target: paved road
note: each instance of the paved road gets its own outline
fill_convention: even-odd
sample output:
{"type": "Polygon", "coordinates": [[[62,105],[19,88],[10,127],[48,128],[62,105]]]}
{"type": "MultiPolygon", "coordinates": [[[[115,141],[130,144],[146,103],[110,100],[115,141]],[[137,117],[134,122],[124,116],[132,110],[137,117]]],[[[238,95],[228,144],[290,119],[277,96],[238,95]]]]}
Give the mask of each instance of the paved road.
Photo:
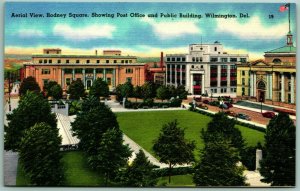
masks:
{"type": "Polygon", "coordinates": [[[4,159],[3,164],[4,170],[3,168],[4,178],[4,185],[7,186],[15,186],[16,184],[17,167],[18,161],[18,154],[14,152],[8,151],[4,151],[4,159]]]}

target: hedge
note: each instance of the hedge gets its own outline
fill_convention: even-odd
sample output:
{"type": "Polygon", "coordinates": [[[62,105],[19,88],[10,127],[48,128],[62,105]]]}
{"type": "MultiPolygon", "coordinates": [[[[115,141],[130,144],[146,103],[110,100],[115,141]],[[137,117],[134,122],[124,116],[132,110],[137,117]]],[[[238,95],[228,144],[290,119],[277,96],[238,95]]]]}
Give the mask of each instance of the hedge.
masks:
{"type": "MultiPolygon", "coordinates": [[[[186,166],[188,167],[183,167],[171,168],[171,174],[172,176],[177,175],[181,175],[190,174],[194,173],[195,170],[194,169],[192,166],[186,166]]],[[[168,168],[159,168],[161,169],[157,169],[153,170],[154,175],[156,178],[160,177],[169,176],[170,169],[168,168]]]]}

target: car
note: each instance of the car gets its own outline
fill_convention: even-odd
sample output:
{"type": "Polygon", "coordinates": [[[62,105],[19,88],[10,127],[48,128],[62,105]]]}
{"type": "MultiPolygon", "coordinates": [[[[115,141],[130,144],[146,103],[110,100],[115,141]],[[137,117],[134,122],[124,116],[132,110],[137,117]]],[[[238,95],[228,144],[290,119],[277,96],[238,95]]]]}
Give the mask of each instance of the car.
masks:
{"type": "Polygon", "coordinates": [[[223,103],[226,104],[228,108],[232,108],[233,106],[231,103],[227,102],[223,103]]]}
{"type": "Polygon", "coordinates": [[[208,108],[206,105],[200,104],[197,106],[202,109],[207,110],[208,108]]]}
{"type": "Polygon", "coordinates": [[[200,97],[196,97],[193,99],[197,102],[201,102],[202,98],[200,97]]]}
{"type": "Polygon", "coordinates": [[[262,113],[262,116],[267,118],[271,118],[275,117],[275,113],[273,112],[267,111],[269,112],[266,112],[262,113]]]}
{"type": "Polygon", "coordinates": [[[225,104],[220,104],[219,108],[224,109],[228,109],[228,106],[225,104]]]}
{"type": "Polygon", "coordinates": [[[247,115],[242,113],[239,113],[235,116],[238,118],[250,121],[251,119],[251,117],[247,115]]]}
{"type": "Polygon", "coordinates": [[[209,104],[209,100],[203,100],[204,105],[205,104],[209,104]]]}
{"type": "Polygon", "coordinates": [[[236,113],[232,111],[226,111],[225,114],[233,117],[236,117],[236,113]]]}

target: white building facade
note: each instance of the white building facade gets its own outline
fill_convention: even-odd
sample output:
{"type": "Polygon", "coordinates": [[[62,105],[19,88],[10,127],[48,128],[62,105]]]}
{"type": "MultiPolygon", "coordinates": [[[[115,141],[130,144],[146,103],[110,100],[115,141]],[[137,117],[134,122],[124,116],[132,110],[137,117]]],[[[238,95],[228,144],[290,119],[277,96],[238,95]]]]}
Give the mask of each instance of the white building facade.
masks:
{"type": "Polygon", "coordinates": [[[248,62],[248,54],[229,54],[223,51],[223,45],[217,41],[212,44],[193,44],[189,45],[189,54],[167,54],[165,59],[166,67],[166,85],[172,85],[176,86],[183,85],[190,94],[197,95],[206,94],[216,96],[229,96],[234,97],[236,96],[237,76],[237,64],[248,62]]]}

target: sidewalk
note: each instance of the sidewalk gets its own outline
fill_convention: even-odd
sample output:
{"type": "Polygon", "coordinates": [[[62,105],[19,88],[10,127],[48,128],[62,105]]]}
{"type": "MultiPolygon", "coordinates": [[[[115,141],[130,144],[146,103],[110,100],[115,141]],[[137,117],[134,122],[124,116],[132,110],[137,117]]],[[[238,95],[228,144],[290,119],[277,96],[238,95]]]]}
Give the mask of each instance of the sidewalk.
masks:
{"type": "Polygon", "coordinates": [[[3,163],[4,185],[7,186],[15,186],[16,184],[17,169],[18,161],[18,153],[9,151],[4,151],[3,163]]]}

